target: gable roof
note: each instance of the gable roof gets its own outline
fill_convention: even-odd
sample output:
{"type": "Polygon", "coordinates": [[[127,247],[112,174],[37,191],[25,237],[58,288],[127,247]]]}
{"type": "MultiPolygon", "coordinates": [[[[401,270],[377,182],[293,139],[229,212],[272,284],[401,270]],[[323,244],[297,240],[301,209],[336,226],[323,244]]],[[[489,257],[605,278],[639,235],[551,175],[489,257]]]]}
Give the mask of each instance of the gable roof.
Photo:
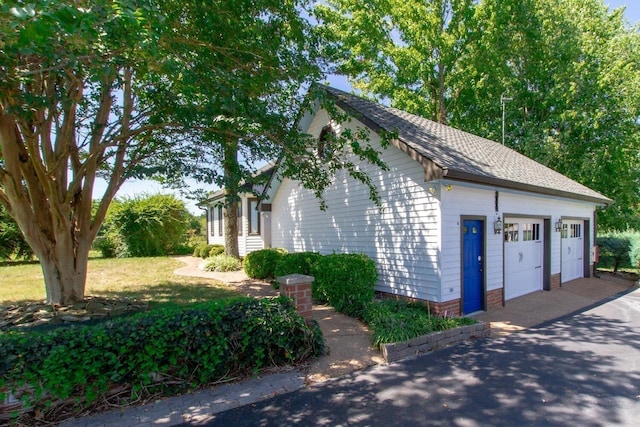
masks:
{"type": "Polygon", "coordinates": [[[425,180],[448,179],[478,183],[593,202],[600,204],[611,204],[612,200],[589,188],[499,143],[393,108],[379,104],[328,86],[319,85],[336,103],[341,108],[376,132],[394,132],[397,136],[391,143],[422,164],[425,171],[425,180]]]}

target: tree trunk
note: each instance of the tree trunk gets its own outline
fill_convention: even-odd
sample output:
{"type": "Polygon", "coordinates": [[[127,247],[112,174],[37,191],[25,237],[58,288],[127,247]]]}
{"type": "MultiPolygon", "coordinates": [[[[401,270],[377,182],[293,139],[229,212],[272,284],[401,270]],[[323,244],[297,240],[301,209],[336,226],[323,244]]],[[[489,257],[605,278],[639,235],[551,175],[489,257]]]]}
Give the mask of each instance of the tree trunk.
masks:
{"type": "Polygon", "coordinates": [[[239,191],[239,165],[237,157],[238,155],[238,141],[234,139],[227,139],[225,142],[223,163],[224,179],[225,203],[224,225],[225,247],[225,254],[234,257],[239,258],[238,232],[238,221],[243,220],[237,216],[239,199],[238,195],[239,191]]]}
{"type": "Polygon", "coordinates": [[[84,299],[87,273],[89,250],[91,246],[91,241],[88,236],[80,237],[68,228],[57,232],[55,236],[55,242],[38,240],[31,242],[32,249],[39,259],[44,278],[46,294],[46,303],[54,305],[70,305],[84,299]]]}

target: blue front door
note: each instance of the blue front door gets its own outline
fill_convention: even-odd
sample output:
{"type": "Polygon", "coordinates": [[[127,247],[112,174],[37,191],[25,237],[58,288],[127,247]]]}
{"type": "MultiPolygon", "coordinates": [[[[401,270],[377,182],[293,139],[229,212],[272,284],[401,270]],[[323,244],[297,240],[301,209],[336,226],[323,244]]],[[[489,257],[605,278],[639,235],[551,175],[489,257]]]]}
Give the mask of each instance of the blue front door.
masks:
{"type": "Polygon", "coordinates": [[[483,309],[484,277],[484,265],[483,252],[484,239],[483,234],[484,222],[480,220],[464,220],[462,229],[463,239],[463,285],[462,289],[463,313],[467,314],[483,309]]]}

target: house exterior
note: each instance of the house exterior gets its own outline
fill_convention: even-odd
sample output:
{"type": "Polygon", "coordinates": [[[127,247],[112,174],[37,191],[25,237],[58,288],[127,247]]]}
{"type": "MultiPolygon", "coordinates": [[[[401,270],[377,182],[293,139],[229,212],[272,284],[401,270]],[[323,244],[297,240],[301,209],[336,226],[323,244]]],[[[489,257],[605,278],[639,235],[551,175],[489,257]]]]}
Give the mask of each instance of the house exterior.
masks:
{"type": "MultiPolygon", "coordinates": [[[[592,250],[594,243],[597,210],[611,203],[610,199],[498,143],[327,87],[322,87],[338,107],[350,113],[352,120],[347,123],[335,123],[320,105],[300,119],[300,127],[318,139],[329,130],[338,134],[346,128],[369,128],[371,144],[379,146],[381,132],[396,132],[388,149],[378,148],[389,170],[366,164],[361,165],[377,187],[382,206],[376,206],[369,198],[368,187],[345,174],[337,176],[324,195],[328,208],[322,212],[315,196],[295,181],[275,175],[259,202],[264,227],[270,227],[269,239],[262,239],[263,247],[283,247],[290,251],[317,251],[321,253],[365,253],[377,262],[379,274],[376,290],[385,295],[427,301],[435,313],[467,314],[500,306],[510,299],[536,291],[556,289],[565,282],[590,275],[594,262],[592,250]]],[[[257,247],[248,242],[243,243],[246,251],[257,247]]],[[[215,213],[210,222],[216,227],[215,213]]]]}
{"type": "MultiPolygon", "coordinates": [[[[238,219],[238,246],[240,256],[244,256],[248,253],[257,250],[271,247],[271,220],[270,205],[266,203],[259,203],[259,196],[264,190],[264,185],[242,185],[237,215],[238,219]]],[[[224,233],[224,216],[225,212],[224,201],[225,194],[223,190],[219,190],[197,205],[206,211],[207,223],[207,243],[225,245],[224,233]]],[[[270,177],[274,170],[273,165],[267,165],[256,172],[256,174],[270,177]]]]}

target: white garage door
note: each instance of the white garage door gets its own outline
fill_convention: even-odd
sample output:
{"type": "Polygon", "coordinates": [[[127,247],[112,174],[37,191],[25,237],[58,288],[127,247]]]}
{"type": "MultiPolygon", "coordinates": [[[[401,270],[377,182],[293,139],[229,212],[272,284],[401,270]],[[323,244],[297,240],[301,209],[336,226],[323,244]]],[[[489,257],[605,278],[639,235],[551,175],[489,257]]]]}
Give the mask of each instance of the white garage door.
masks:
{"type": "Polygon", "coordinates": [[[561,245],[562,243],[562,272],[561,277],[563,283],[572,280],[583,277],[584,273],[584,243],[583,239],[584,227],[584,221],[578,220],[563,220],[561,245]]]}
{"type": "Polygon", "coordinates": [[[505,282],[505,299],[510,299],[543,289],[543,220],[530,218],[505,218],[504,223],[505,282]]]}

